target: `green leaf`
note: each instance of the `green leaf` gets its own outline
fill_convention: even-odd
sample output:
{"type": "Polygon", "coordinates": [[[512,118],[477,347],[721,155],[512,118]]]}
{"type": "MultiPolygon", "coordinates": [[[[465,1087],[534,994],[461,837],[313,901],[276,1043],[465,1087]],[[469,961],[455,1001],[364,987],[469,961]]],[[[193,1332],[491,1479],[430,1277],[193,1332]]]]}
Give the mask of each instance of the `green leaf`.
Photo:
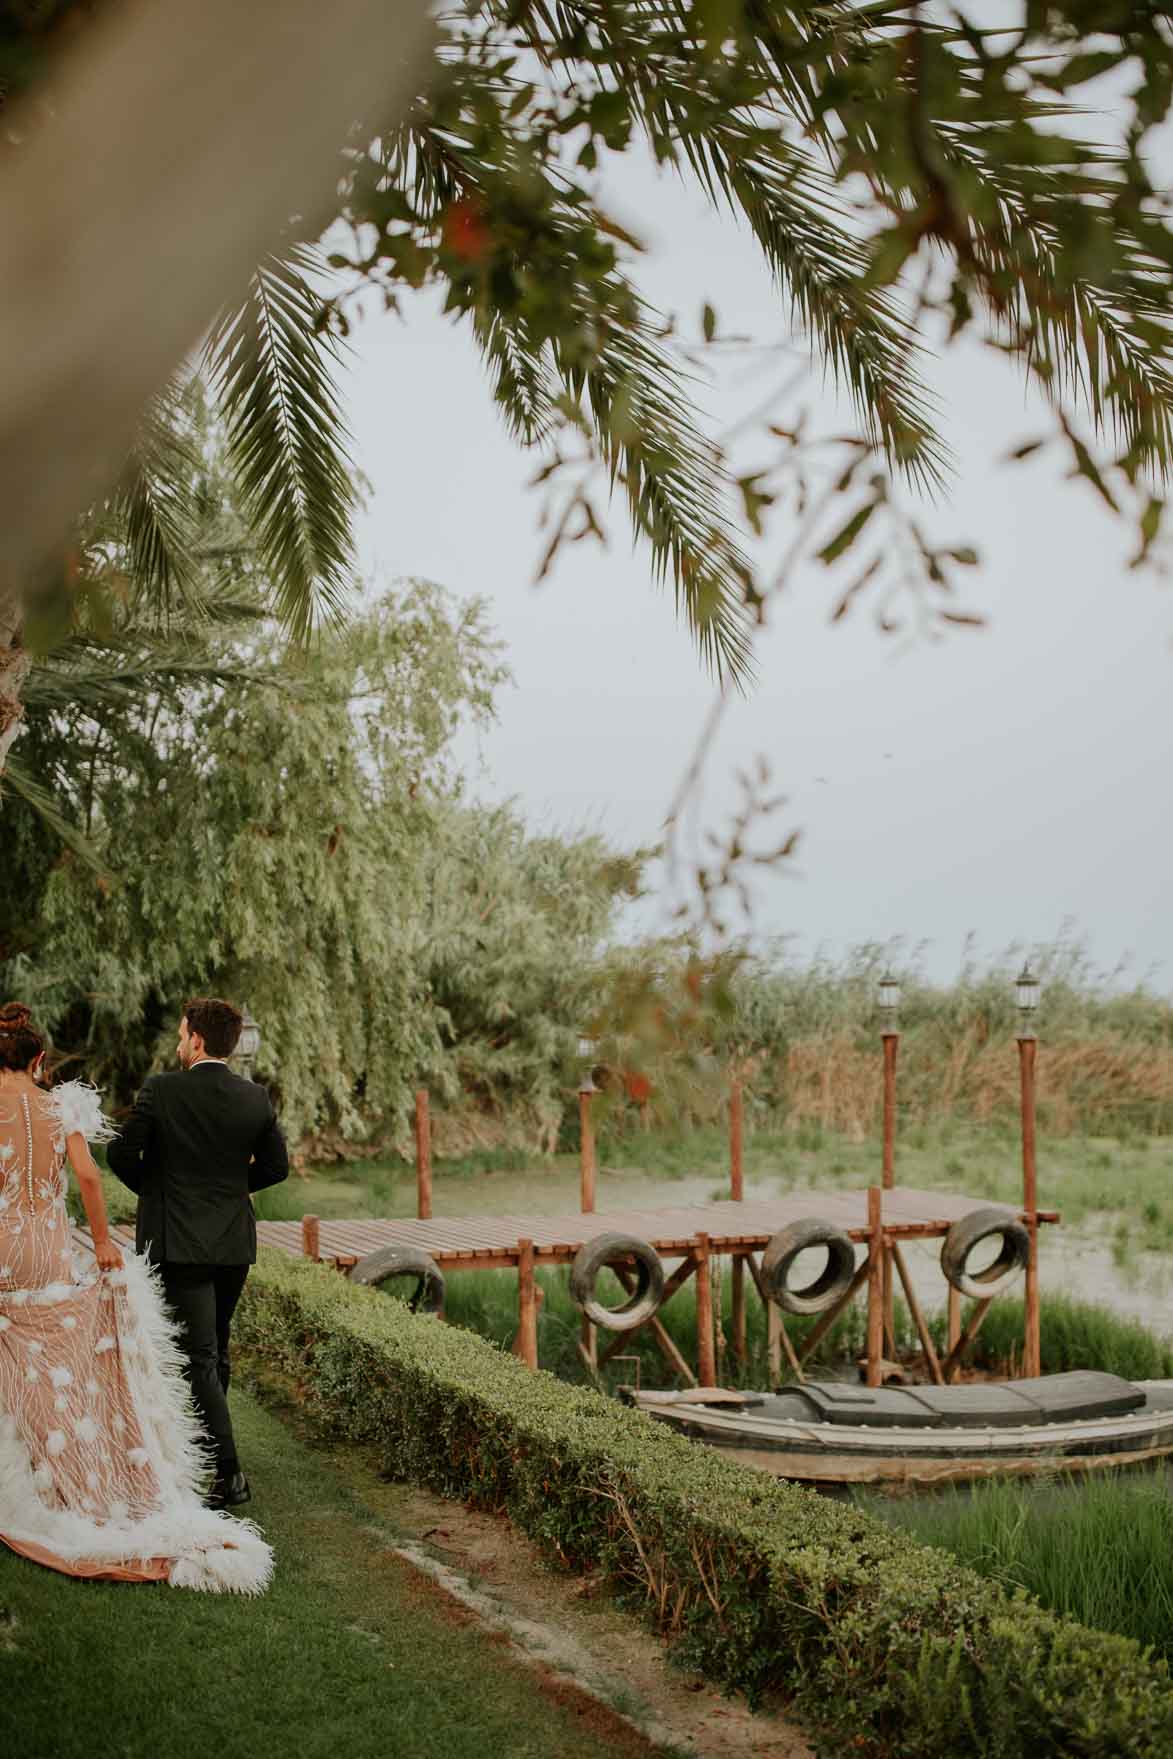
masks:
{"type": "Polygon", "coordinates": [[[856,511],[826,545],[816,553],[816,559],[829,566],[839,559],[854,543],[867,525],[879,503],[872,499],[856,511]]]}

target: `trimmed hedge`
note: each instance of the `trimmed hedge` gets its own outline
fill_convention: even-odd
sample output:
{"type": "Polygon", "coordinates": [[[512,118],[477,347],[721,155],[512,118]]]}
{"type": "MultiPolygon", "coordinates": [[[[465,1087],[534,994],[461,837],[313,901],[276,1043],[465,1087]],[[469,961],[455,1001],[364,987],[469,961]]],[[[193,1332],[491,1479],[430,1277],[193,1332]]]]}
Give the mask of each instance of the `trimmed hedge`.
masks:
{"type": "Polygon", "coordinates": [[[600,1568],[639,1599],[686,1664],[753,1699],[770,1690],[784,1695],[822,1753],[915,1759],[1166,1759],[1173,1750],[1173,1701],[1168,1668],[1128,1639],[1083,1628],[1001,1588],[852,1507],[746,1469],[589,1389],[568,1386],[465,1331],[414,1316],[405,1306],[323,1268],[264,1251],[236,1317],[240,1343],[295,1377],[308,1404],[342,1434],[377,1447],[396,1476],[508,1513],[517,1526],[570,1566],[600,1568]]]}

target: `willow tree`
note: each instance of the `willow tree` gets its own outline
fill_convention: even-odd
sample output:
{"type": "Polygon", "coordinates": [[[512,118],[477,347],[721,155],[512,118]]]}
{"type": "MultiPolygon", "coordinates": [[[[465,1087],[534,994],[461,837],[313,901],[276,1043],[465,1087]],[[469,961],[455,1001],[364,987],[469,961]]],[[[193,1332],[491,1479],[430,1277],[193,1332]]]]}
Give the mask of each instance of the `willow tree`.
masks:
{"type": "Polygon", "coordinates": [[[207,627],[198,650],[163,655],[128,624],[97,640],[62,645],[32,673],[24,762],[38,779],[38,798],[11,800],[6,813],[7,888],[0,904],[0,983],[27,996],[53,1034],[56,1053],[126,1100],[154,1060],[171,1056],[176,1012],[190,993],[207,989],[247,997],[264,1028],[260,1075],[276,1085],[290,1130],[327,1151],[399,1128],[414,1084],[425,1076],[445,1098],[470,1093],[488,1107],[510,1104],[549,1130],[559,1117],[558,1071],[570,1062],[595,950],[636,870],[591,837],[531,838],[509,809],[477,810],[463,803],[450,747],[458,725],[488,716],[505,672],[479,605],[457,605],[432,586],[414,582],[364,608],[346,628],[326,632],[295,676],[282,663],[270,622],[207,627]],[[70,847],[69,826],[82,826],[85,845],[70,847]]]}

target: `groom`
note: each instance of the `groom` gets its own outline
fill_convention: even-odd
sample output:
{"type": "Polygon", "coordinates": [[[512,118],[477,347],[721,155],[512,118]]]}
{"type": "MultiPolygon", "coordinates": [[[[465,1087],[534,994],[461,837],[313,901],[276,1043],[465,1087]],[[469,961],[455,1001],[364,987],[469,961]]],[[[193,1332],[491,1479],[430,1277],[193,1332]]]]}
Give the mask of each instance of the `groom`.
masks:
{"type": "Polygon", "coordinates": [[[256,1225],[249,1194],[285,1180],[289,1170],[287,1148],[266,1089],[233,1073],[226,1065],[240,1037],[243,1015],[228,1001],[201,997],[185,1004],[176,1047],[181,1070],[149,1077],[120,1136],[106,1150],[112,1171],[139,1196],[135,1247],[159,1268],[166,1300],[181,1328],[180,1338],[196,1408],[215,1449],[215,1479],[207,1500],[213,1508],[235,1507],[250,1501],[251,1491],[239,1464],[227,1402],[230,1322],[256,1254],[256,1225]]]}

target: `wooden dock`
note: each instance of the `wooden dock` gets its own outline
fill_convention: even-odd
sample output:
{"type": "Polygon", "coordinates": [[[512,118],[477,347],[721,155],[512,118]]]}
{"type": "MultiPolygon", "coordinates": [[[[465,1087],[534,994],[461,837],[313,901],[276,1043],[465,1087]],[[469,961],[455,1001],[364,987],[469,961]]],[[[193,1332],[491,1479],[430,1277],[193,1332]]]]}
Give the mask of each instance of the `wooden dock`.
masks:
{"type": "MultiPolygon", "coordinates": [[[[543,1297],[533,1278],[535,1265],[569,1264],[583,1245],[604,1232],[638,1237],[652,1246],[662,1258],[678,1261],[666,1284],[665,1301],[695,1276],[697,1312],[697,1370],[695,1375],[655,1316],[646,1323],[673,1372],[692,1384],[715,1385],[716,1360],[711,1259],[730,1257],[733,1269],[732,1354],[744,1361],[746,1350],[744,1283],[747,1268],[767,1311],[770,1367],[776,1381],[783,1353],[797,1379],[803,1379],[802,1363],[840,1309],[825,1317],[797,1354],[787,1334],[777,1305],[766,1300],[755,1256],[783,1226],[812,1215],[839,1228],[869,1251],[843,1304],[869,1280],[869,1380],[876,1374],[884,1342],[877,1268],[895,1261],[904,1278],[899,1242],[945,1236],[952,1224],[990,1201],[978,1196],[894,1186],[870,1191],[800,1191],[771,1198],[547,1216],[525,1214],[414,1219],[258,1221],[258,1243],[298,1256],[333,1262],[343,1272],[376,1249],[393,1245],[422,1248],[445,1274],[471,1270],[515,1270],[518,1277],[519,1322],[515,1350],[532,1368],[537,1366],[537,1315],[543,1297]]],[[[950,1354],[938,1365],[909,1281],[905,1290],[935,1379],[949,1374],[976,1333],[988,1301],[962,1337],[956,1296],[950,1301],[950,1354]]],[[[618,1333],[600,1356],[593,1327],[584,1321],[582,1355],[593,1371],[622,1349],[631,1333],[618,1333]]],[[[132,1245],[134,1231],[122,1225],[112,1230],[118,1240],[132,1245]]],[[[1057,1211],[1037,1211],[1036,1223],[1057,1223],[1057,1211]]]]}
{"type": "MultiPolygon", "coordinates": [[[[713,1254],[738,1254],[761,1250],[782,1226],[812,1214],[844,1230],[854,1241],[865,1243],[870,1238],[867,1191],[802,1191],[771,1198],[631,1210],[615,1210],[557,1216],[517,1215],[318,1222],[320,1258],[360,1258],[384,1245],[409,1245],[425,1250],[444,1271],[517,1268],[522,1241],[530,1241],[537,1263],[570,1263],[583,1244],[605,1231],[638,1236],[666,1257],[686,1256],[704,1235],[713,1254]]],[[[943,1237],[952,1223],[989,1202],[985,1198],[895,1186],[883,1192],[882,1217],[885,1230],[897,1239],[943,1237]]],[[[300,1256],[303,1252],[302,1222],[257,1222],[260,1242],[300,1256]]],[[[1038,1212],[1040,1222],[1057,1222],[1058,1212],[1038,1212]]]]}

